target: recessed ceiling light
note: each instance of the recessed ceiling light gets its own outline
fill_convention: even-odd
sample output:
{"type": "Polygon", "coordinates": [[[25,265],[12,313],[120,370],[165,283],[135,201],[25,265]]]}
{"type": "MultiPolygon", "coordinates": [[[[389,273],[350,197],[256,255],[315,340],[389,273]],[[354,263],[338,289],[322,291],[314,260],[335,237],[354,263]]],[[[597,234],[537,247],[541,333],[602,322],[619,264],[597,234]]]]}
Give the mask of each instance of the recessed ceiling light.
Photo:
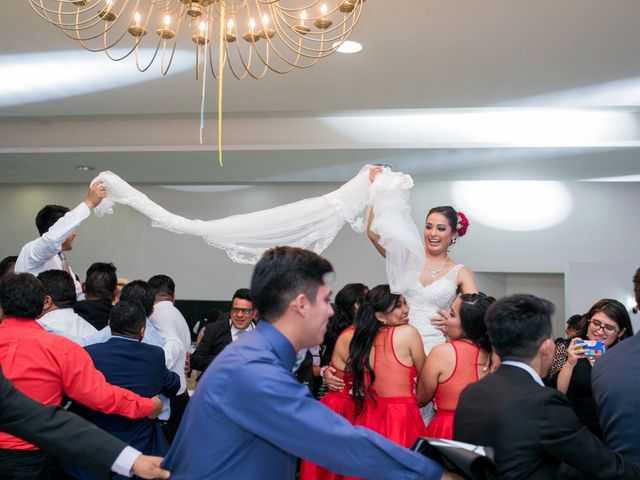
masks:
{"type": "Polygon", "coordinates": [[[337,47],[337,51],[341,53],[356,53],[362,50],[363,47],[360,43],[352,41],[346,41],[342,42],[336,42],[332,45],[333,49],[337,47]]]}
{"type": "Polygon", "coordinates": [[[95,167],[87,165],[77,165],[76,168],[78,171],[85,172],[91,171],[95,170],[95,167]]]}

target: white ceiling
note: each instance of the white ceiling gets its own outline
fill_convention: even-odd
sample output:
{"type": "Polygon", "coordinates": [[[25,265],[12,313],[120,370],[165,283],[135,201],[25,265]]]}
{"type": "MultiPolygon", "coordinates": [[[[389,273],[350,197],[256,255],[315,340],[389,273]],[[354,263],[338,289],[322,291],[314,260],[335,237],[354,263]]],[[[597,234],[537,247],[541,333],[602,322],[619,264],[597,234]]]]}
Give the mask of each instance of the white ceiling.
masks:
{"type": "MultiPolygon", "coordinates": [[[[216,166],[216,88],[213,79],[208,84],[204,146],[198,143],[200,88],[191,70],[160,79],[130,69],[137,83],[94,93],[0,107],[0,183],[85,182],[94,174],[75,171],[75,164],[90,164],[98,170],[112,169],[128,181],[154,183],[228,183],[338,181],[349,178],[365,162],[389,163],[424,180],[512,178],[573,180],[640,174],[640,0],[368,0],[352,38],[363,44],[363,51],[354,55],[334,54],[308,70],[238,82],[229,75],[224,84],[224,167],[216,166]]],[[[87,61],[100,54],[86,52],[32,12],[27,2],[0,2],[0,69],[10,63],[9,55],[71,51],[87,61]]],[[[83,77],[70,82],[75,89],[82,89],[83,77]]]]}

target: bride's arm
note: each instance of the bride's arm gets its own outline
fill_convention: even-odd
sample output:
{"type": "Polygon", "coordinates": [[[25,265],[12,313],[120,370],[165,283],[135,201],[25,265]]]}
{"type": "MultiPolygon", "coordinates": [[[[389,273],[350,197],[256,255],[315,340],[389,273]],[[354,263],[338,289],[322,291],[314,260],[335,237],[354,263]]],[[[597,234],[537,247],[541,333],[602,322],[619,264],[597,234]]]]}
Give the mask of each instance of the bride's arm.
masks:
{"type": "Polygon", "coordinates": [[[463,294],[478,293],[478,289],[475,280],[471,271],[468,268],[464,267],[460,269],[460,270],[457,276],[457,285],[459,292],[463,294]]]}
{"type": "Polygon", "coordinates": [[[367,233],[368,237],[371,241],[376,249],[382,256],[386,258],[386,250],[379,244],[380,235],[374,233],[371,229],[371,225],[373,221],[374,213],[372,207],[369,211],[367,227],[367,233]]]}

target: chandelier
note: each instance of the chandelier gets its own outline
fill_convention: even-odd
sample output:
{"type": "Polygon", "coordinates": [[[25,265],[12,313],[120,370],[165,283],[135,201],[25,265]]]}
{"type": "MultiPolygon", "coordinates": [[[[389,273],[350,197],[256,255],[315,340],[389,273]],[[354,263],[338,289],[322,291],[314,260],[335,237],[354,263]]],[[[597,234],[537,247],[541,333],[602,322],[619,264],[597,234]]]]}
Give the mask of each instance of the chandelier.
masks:
{"type": "Polygon", "coordinates": [[[61,29],[64,34],[77,41],[86,49],[94,52],[103,51],[113,60],[121,60],[134,53],[139,71],[146,71],[154,61],[159,60],[162,75],[167,73],[179,45],[191,45],[195,51],[196,77],[207,67],[216,79],[220,74],[219,66],[226,63],[230,72],[239,80],[248,76],[259,79],[269,71],[284,74],[295,68],[308,68],[335,51],[350,35],[360,16],[363,0],[338,0],[338,4],[328,5],[325,0],[307,0],[307,4],[301,5],[299,0],[41,0],[30,0],[31,7],[44,19],[61,29]],[[145,58],[139,53],[144,48],[146,53],[150,45],[152,53],[145,58]],[[110,51],[118,45],[118,51],[110,51]],[[121,47],[126,46],[123,54],[121,47]]]}
{"type": "Polygon", "coordinates": [[[218,139],[220,164],[222,163],[221,143],[222,77],[225,69],[238,79],[261,78],[269,71],[284,74],[296,68],[305,69],[334,52],[348,39],[360,16],[364,0],[339,0],[331,5],[326,2],[330,0],[29,0],[32,7],[39,16],[59,28],[67,36],[79,42],[84,49],[94,52],[104,51],[111,60],[119,61],[133,54],[137,68],[142,72],[148,70],[154,62],[159,62],[161,74],[166,76],[176,54],[184,54],[178,46],[190,45],[194,53],[196,78],[202,78],[201,132],[200,139],[202,144],[206,69],[218,80],[218,139]]]}

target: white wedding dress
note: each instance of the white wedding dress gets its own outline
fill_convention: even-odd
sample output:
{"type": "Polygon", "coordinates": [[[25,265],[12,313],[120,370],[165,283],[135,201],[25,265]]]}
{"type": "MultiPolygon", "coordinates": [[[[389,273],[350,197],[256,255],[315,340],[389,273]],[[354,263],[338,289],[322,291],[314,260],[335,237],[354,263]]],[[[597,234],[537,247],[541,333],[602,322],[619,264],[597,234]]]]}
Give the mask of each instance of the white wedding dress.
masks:
{"type": "Polygon", "coordinates": [[[418,281],[425,264],[425,246],[410,213],[409,193],[414,183],[409,175],[384,168],[372,184],[368,177],[371,166],[366,164],[355,177],[336,190],[327,194],[265,210],[208,221],[189,219],[173,214],[155,203],[115,174],[109,171],[101,172],[91,183],[100,182],[107,188],[107,198],[93,211],[99,216],[112,212],[114,203],[128,205],[151,219],[152,225],[175,233],[199,236],[210,245],[224,250],[233,261],[240,263],[256,263],[264,251],[277,245],[287,245],[310,249],[319,254],[327,248],[346,222],[356,231],[365,232],[365,208],[370,205],[375,216],[370,229],[380,235],[379,243],[386,249],[386,273],[392,292],[405,294],[410,307],[410,323],[419,330],[427,353],[436,344],[445,342],[442,334],[430,324],[430,318],[436,315],[438,309],[448,310],[456,295],[456,274],[462,266],[458,265],[436,282],[424,288],[418,281]]]}

